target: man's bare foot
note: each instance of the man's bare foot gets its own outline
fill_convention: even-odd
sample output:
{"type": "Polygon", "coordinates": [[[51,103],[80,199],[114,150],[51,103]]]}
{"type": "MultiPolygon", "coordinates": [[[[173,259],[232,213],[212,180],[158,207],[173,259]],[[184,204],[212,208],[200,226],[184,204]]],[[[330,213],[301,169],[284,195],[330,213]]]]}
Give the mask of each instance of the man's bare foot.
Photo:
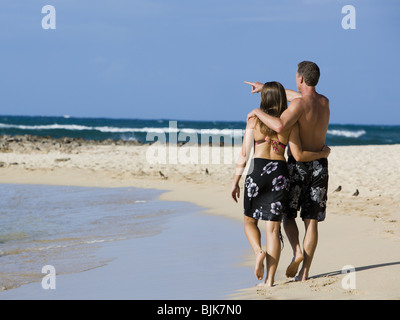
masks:
{"type": "Polygon", "coordinates": [[[304,281],[308,280],[308,277],[304,277],[299,275],[297,276],[295,276],[294,280],[298,282],[304,281]]]}
{"type": "Polygon", "coordinates": [[[298,270],[300,264],[303,260],[304,259],[302,254],[297,254],[292,260],[288,267],[286,271],[286,275],[288,278],[292,278],[295,277],[298,270]]]}
{"type": "Polygon", "coordinates": [[[256,257],[255,272],[254,270],[255,275],[258,280],[262,280],[263,279],[264,271],[264,260],[266,256],[265,252],[262,250],[258,250],[260,251],[256,252],[256,257]]]}
{"type": "Polygon", "coordinates": [[[306,271],[302,268],[299,273],[295,278],[295,281],[304,281],[308,280],[308,272],[304,272],[306,271]]]}

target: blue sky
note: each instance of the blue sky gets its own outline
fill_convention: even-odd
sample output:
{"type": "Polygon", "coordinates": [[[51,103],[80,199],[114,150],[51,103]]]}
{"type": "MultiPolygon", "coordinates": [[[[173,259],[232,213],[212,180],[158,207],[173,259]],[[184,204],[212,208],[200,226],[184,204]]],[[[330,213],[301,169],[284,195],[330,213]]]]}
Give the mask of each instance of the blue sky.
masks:
{"type": "Polygon", "coordinates": [[[400,87],[399,39],[400,29],[400,0],[292,0],[272,1],[204,0],[200,1],[178,0],[115,0],[111,1],[59,0],[2,0],[0,4],[1,74],[0,115],[69,115],[77,117],[97,117],[186,120],[245,120],[247,113],[259,105],[259,95],[250,94],[250,89],[243,81],[278,81],[288,88],[295,88],[295,74],[298,62],[305,60],[315,61],[321,68],[321,77],[317,89],[331,101],[331,124],[400,124],[400,107],[397,93],[400,87]],[[41,27],[43,5],[53,5],[56,10],[56,30],[46,30],[41,27]],[[356,29],[342,29],[342,7],[346,5],[353,5],[356,10],[356,29]]]}

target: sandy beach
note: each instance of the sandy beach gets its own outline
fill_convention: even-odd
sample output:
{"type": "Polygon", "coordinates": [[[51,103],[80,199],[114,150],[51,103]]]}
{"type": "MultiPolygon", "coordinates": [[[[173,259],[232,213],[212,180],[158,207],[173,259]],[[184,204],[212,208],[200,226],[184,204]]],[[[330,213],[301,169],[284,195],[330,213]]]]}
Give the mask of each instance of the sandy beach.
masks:
{"type": "MultiPolygon", "coordinates": [[[[400,161],[397,156],[400,152],[400,145],[332,147],[329,163],[330,178],[329,183],[327,218],[319,226],[319,242],[311,269],[310,280],[303,282],[295,282],[285,277],[285,270],[293,255],[287,239],[283,249],[276,277],[276,285],[271,288],[256,287],[257,279],[244,287],[240,286],[228,297],[232,299],[400,299],[400,190],[399,171],[400,161]],[[345,282],[347,275],[341,270],[346,266],[354,267],[355,286],[347,287],[345,282]],[[334,191],[341,185],[341,192],[334,191]],[[358,189],[358,195],[353,195],[358,189]]],[[[89,143],[79,140],[12,137],[3,137],[0,141],[0,183],[63,185],[101,187],[134,187],[167,190],[159,199],[171,201],[187,201],[204,208],[205,213],[241,222],[243,218],[241,201],[237,205],[229,196],[235,165],[234,160],[240,148],[229,146],[175,146],[167,150],[167,157],[162,156],[162,146],[112,142],[102,143],[89,143]]],[[[249,245],[248,254],[243,260],[243,265],[249,266],[249,273],[255,261],[249,245]]],[[[303,232],[303,223],[298,219],[299,229],[303,232]]]]}

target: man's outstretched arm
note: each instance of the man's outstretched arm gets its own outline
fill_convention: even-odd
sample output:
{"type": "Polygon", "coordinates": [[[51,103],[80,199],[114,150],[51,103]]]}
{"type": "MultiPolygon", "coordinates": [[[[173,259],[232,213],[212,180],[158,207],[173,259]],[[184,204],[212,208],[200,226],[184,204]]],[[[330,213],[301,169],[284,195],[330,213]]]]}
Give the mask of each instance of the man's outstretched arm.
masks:
{"type": "MultiPolygon", "coordinates": [[[[298,92],[293,90],[287,89],[285,89],[286,95],[289,102],[297,98],[298,98],[302,97],[301,93],[298,92]]],[[[264,84],[259,82],[253,82],[243,81],[247,84],[252,86],[252,90],[251,93],[258,93],[261,91],[264,84]]]]}
{"type": "Polygon", "coordinates": [[[287,98],[288,101],[290,102],[297,98],[301,98],[302,97],[301,93],[298,92],[293,90],[287,89],[285,89],[286,94],[287,98]]]}
{"type": "Polygon", "coordinates": [[[252,89],[251,93],[259,93],[261,91],[264,84],[259,82],[252,82],[244,81],[244,83],[245,83],[252,86],[252,89]]]}

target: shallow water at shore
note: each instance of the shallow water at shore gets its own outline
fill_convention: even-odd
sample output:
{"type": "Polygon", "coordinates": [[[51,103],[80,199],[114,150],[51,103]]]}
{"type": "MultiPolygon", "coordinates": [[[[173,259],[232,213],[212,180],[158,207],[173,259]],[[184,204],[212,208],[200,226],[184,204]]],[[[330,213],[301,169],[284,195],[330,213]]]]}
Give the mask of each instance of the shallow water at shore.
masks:
{"type": "Polygon", "coordinates": [[[183,203],[167,204],[156,199],[161,191],[133,188],[92,188],[61,186],[0,184],[0,215],[1,219],[0,238],[0,253],[1,257],[0,274],[1,288],[11,288],[36,279],[37,272],[45,264],[56,264],[60,266],[57,272],[62,274],[90,269],[104,264],[108,259],[100,260],[93,256],[93,251],[103,243],[133,238],[151,236],[160,232],[164,221],[180,211],[185,207],[183,203]]]}
{"type": "MultiPolygon", "coordinates": [[[[161,201],[157,199],[162,192],[157,190],[132,188],[95,188],[60,186],[0,184],[0,191],[3,195],[0,201],[1,226],[0,231],[0,288],[0,299],[68,299],[72,298],[89,299],[160,299],[196,299],[202,297],[222,298],[247,282],[252,273],[245,267],[233,267],[240,264],[240,259],[248,247],[240,224],[223,218],[197,213],[203,209],[186,202],[161,201]],[[51,293],[41,288],[41,281],[44,276],[41,272],[44,265],[51,265],[56,268],[58,283],[66,282],[64,288],[51,293]],[[163,288],[153,289],[163,283],[163,288]]],[[[57,289],[64,286],[58,284],[57,289]]]]}

